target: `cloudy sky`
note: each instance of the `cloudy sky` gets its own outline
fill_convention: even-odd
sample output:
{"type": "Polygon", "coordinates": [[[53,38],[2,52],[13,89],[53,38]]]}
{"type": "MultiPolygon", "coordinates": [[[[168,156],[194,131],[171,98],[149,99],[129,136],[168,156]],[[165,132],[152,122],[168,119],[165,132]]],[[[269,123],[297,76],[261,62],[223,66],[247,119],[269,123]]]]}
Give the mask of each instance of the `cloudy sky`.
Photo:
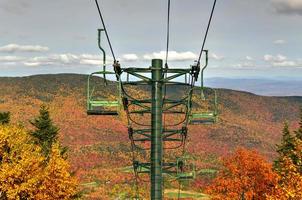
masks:
{"type": "MultiPolygon", "coordinates": [[[[97,34],[96,29],[101,27],[96,7],[93,0],[0,0],[0,76],[17,76],[46,73],[87,73],[97,70],[101,62],[101,57],[97,45],[97,34]]],[[[206,47],[210,52],[210,64],[206,77],[239,77],[243,78],[256,77],[274,78],[281,77],[291,77],[297,79],[302,79],[302,0],[218,0],[215,16],[214,16],[206,47]]],[[[131,66],[144,67],[149,66],[151,58],[160,58],[164,56],[167,0],[98,0],[104,15],[115,53],[120,60],[123,66],[131,66]]],[[[170,66],[181,67],[189,66],[197,59],[197,55],[200,48],[213,0],[172,0],[171,13],[171,29],[170,66]]],[[[111,60],[107,44],[106,47],[108,53],[109,65],[111,60]]]]}

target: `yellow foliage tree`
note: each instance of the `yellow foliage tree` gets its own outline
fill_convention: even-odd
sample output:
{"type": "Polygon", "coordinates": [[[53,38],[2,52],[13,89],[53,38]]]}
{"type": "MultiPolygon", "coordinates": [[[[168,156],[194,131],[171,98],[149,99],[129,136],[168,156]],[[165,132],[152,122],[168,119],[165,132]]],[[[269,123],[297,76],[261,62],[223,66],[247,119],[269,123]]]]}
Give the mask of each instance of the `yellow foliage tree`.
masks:
{"type": "Polygon", "coordinates": [[[49,200],[70,199],[77,193],[77,180],[69,174],[69,163],[60,156],[59,144],[55,144],[52,149],[50,159],[48,162],[41,152],[41,148],[33,143],[33,139],[24,128],[13,126],[0,126],[0,199],[17,200],[22,199],[49,200]]]}
{"type": "Polygon", "coordinates": [[[266,199],[271,200],[301,200],[302,198],[302,162],[301,164],[302,156],[302,140],[296,140],[295,143],[295,150],[292,150],[290,155],[292,155],[296,158],[297,162],[298,163],[294,163],[290,156],[285,156],[281,158],[282,164],[280,167],[279,178],[279,184],[277,185],[273,194],[266,199]]]}

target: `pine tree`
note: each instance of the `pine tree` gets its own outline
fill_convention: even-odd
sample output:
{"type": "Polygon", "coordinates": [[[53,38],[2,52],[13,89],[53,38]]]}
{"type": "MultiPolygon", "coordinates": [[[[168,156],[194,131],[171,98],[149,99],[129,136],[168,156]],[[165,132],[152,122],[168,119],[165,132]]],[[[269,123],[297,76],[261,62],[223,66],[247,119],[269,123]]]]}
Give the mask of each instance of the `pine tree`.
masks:
{"type": "Polygon", "coordinates": [[[8,124],[10,121],[10,112],[0,112],[0,125],[3,124],[1,125],[5,124],[8,124]]]}
{"type": "Polygon", "coordinates": [[[302,140],[302,108],[301,106],[300,115],[300,120],[299,125],[300,125],[297,131],[295,131],[295,135],[297,139],[302,140]]]}
{"type": "Polygon", "coordinates": [[[300,120],[299,127],[295,132],[295,156],[293,162],[297,167],[299,172],[301,175],[302,177],[302,108],[301,106],[300,115],[300,120]]]}
{"type": "Polygon", "coordinates": [[[39,113],[40,113],[38,117],[37,117],[32,121],[29,122],[37,129],[30,133],[36,140],[39,145],[40,145],[45,156],[48,157],[51,151],[53,143],[57,142],[59,128],[56,127],[51,120],[48,108],[44,105],[41,105],[39,113]]]}
{"type": "Polygon", "coordinates": [[[281,168],[280,166],[282,165],[281,163],[283,159],[283,157],[287,156],[291,158],[295,157],[294,156],[293,153],[292,153],[295,148],[295,144],[294,143],[295,139],[291,134],[289,130],[289,127],[287,122],[285,122],[283,130],[283,133],[281,143],[280,145],[277,145],[277,151],[279,155],[278,159],[274,162],[274,169],[278,172],[280,172],[281,168]]]}
{"type": "Polygon", "coordinates": [[[288,125],[286,124],[283,131],[283,136],[281,145],[278,148],[279,157],[275,164],[275,169],[278,173],[279,177],[278,184],[273,193],[274,194],[266,199],[275,200],[302,199],[302,138],[301,140],[302,132],[302,109],[301,111],[301,117],[300,126],[298,130],[294,131],[294,136],[292,136],[288,130],[288,125]]]}

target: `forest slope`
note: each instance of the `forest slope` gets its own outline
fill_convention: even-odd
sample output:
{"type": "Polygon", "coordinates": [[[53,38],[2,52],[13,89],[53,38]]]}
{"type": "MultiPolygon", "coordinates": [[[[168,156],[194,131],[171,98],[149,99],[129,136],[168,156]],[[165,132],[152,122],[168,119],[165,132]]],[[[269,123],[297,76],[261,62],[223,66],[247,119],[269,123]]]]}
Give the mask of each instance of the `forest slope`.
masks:
{"type": "MultiPolygon", "coordinates": [[[[12,121],[22,123],[25,127],[30,127],[28,121],[38,114],[39,106],[43,103],[48,103],[54,121],[60,129],[60,140],[70,148],[70,159],[74,169],[78,172],[81,179],[86,182],[98,180],[98,185],[105,184],[107,179],[111,180],[113,176],[120,176],[114,169],[122,168],[131,164],[130,144],[125,123],[119,117],[105,116],[87,116],[85,109],[87,76],[74,74],[60,74],[56,75],[40,75],[14,78],[6,77],[0,78],[0,111],[10,111],[12,115],[12,121]]],[[[219,100],[219,123],[212,126],[189,126],[189,141],[187,145],[188,151],[199,159],[199,167],[209,168],[216,165],[218,157],[226,154],[239,146],[257,149],[270,160],[274,158],[275,144],[279,142],[284,121],[288,120],[295,127],[298,121],[299,108],[302,104],[302,97],[268,97],[255,95],[251,93],[222,89],[218,89],[219,100]]],[[[111,93],[104,87],[102,93],[111,93]]],[[[97,192],[104,189],[100,186],[97,192]]],[[[174,88],[176,94],[179,91],[174,88]]]]}

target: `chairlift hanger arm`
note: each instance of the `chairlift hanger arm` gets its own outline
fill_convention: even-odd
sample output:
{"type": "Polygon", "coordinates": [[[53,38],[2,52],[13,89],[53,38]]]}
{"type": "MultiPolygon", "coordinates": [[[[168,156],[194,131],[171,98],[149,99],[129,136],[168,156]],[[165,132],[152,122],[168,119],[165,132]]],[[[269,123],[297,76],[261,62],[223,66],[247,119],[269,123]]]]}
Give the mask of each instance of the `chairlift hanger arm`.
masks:
{"type": "Polygon", "coordinates": [[[102,51],[103,55],[103,67],[105,72],[106,60],[106,53],[104,49],[101,44],[101,35],[102,31],[105,31],[105,29],[98,29],[98,46],[101,51],[102,51]]]}
{"type": "Polygon", "coordinates": [[[100,18],[101,21],[104,29],[107,40],[111,51],[112,55],[114,59],[114,63],[115,62],[117,61],[115,56],[111,42],[109,36],[104,20],[103,15],[102,17],[102,13],[99,6],[98,1],[99,0],[95,0],[95,1],[98,11],[100,18]]]}
{"type": "Polygon", "coordinates": [[[203,91],[204,85],[204,70],[207,68],[208,64],[208,50],[202,50],[204,51],[206,56],[205,60],[205,64],[201,71],[201,87],[203,91]]]}

